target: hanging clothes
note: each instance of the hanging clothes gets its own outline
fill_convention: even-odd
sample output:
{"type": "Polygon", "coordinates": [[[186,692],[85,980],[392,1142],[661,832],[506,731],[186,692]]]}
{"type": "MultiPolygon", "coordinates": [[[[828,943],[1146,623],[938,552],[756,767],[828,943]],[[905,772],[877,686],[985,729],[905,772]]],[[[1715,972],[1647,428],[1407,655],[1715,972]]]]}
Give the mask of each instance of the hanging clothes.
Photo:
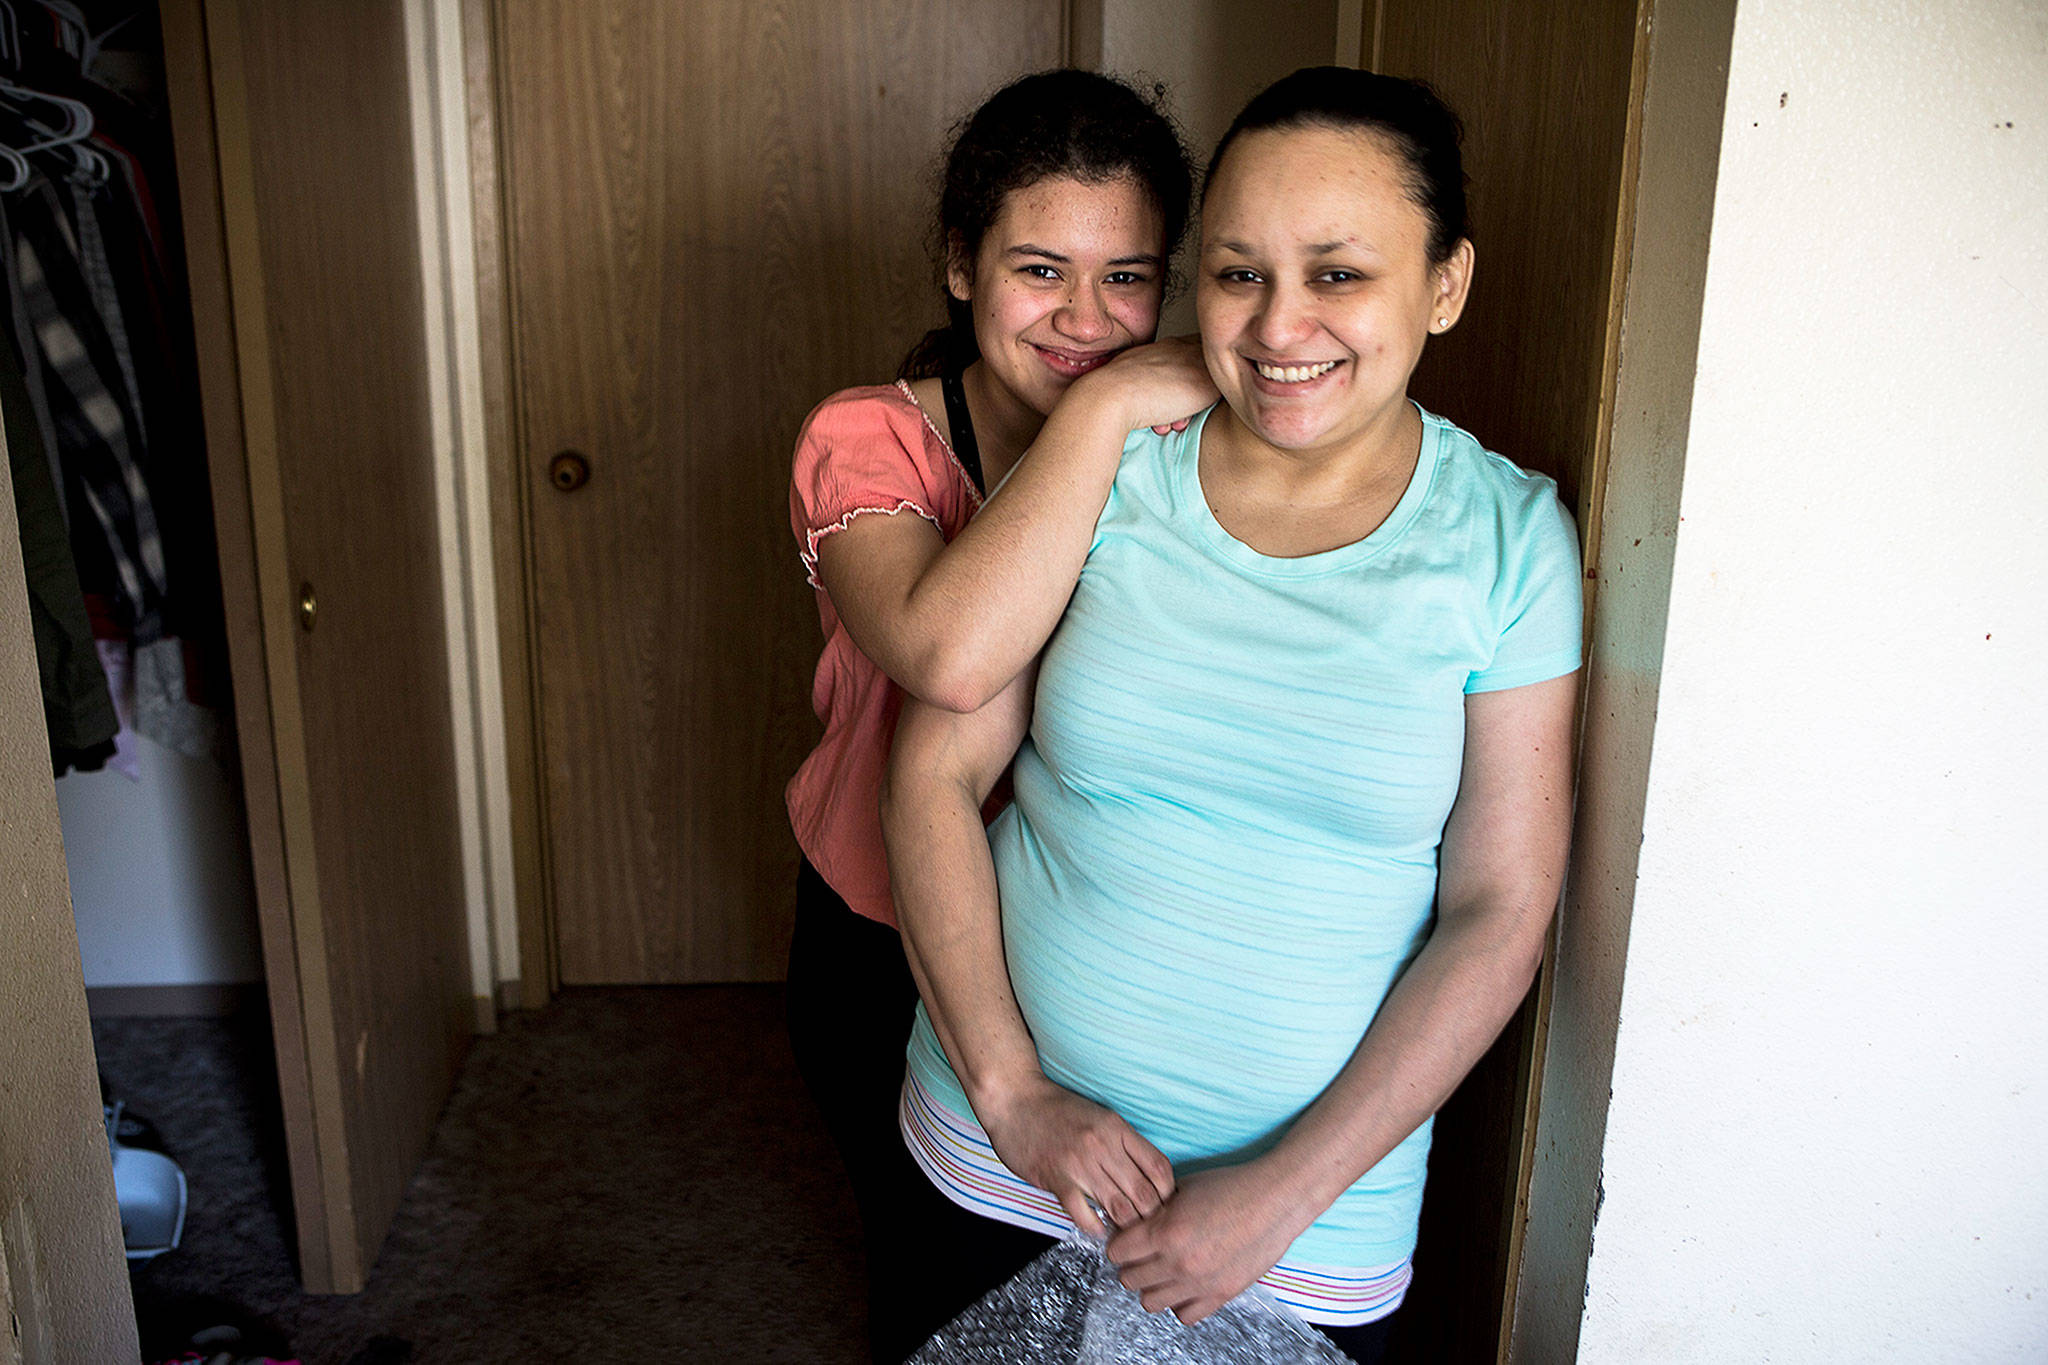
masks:
{"type": "Polygon", "coordinates": [[[113,345],[99,321],[73,232],[54,187],[40,176],[9,205],[20,294],[45,372],[45,388],[76,518],[81,507],[91,515],[103,535],[111,589],[136,644],[151,643],[162,634],[162,611],[168,585],[152,495],[143,471],[144,451],[137,422],[117,390],[121,383],[113,345]]]}
{"type": "Polygon", "coordinates": [[[88,293],[114,355],[138,447],[147,449],[148,437],[146,418],[120,299],[94,203],[99,188],[75,181],[67,185],[78,258],[88,293]]]}
{"type": "Polygon", "coordinates": [[[30,615],[54,772],[98,770],[114,753],[119,723],[95,643],[66,528],[19,360],[12,346],[0,342],[0,400],[21,541],[30,615]]]}
{"type": "Polygon", "coordinates": [[[65,480],[43,378],[43,368],[40,363],[28,364],[26,358],[37,357],[39,352],[20,291],[20,273],[15,260],[14,238],[6,214],[6,196],[0,194],[0,266],[4,266],[7,283],[7,333],[14,345],[15,363],[25,383],[38,430],[39,443],[49,465],[51,485],[66,527],[71,523],[65,491],[65,480]]]}
{"type": "MultiPolygon", "coordinates": [[[[146,31],[154,15],[141,9],[95,36],[84,31],[85,18],[9,31],[11,66],[0,95],[0,138],[16,148],[14,187],[0,195],[0,263],[7,277],[1,333],[19,350],[19,386],[9,391],[9,429],[34,430],[21,450],[43,452],[49,469],[30,491],[43,490],[56,513],[43,530],[68,528],[72,582],[87,606],[64,617],[72,628],[83,618],[100,644],[125,651],[120,669],[134,731],[188,755],[221,758],[228,734],[215,708],[228,702],[225,633],[188,301],[185,296],[172,155],[159,78],[132,60],[119,63],[119,89],[95,77],[93,54],[111,33],[124,32],[143,51],[160,50],[146,31]]],[[[72,642],[66,658],[100,663],[100,653],[72,642]]],[[[63,699],[45,698],[55,717],[63,699]]]]}

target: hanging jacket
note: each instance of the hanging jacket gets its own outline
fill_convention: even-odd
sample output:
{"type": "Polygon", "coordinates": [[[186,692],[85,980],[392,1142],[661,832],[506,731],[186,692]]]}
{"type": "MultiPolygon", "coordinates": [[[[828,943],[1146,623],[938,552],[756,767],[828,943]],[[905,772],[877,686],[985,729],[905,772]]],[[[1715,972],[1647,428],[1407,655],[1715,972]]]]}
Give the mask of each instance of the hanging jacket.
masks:
{"type": "Polygon", "coordinates": [[[0,339],[0,401],[23,556],[29,606],[54,772],[99,769],[112,754],[119,724],[95,644],[66,528],[19,360],[12,345],[0,339]]]}

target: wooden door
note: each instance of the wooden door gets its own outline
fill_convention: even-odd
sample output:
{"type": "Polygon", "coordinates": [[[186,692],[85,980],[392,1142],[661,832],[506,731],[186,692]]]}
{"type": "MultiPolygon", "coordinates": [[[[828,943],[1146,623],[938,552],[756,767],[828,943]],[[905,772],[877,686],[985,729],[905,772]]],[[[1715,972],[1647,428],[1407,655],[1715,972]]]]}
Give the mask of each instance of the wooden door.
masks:
{"type": "Polygon", "coordinates": [[[163,15],[203,393],[262,934],[288,1139],[303,1280],[314,1291],[359,1290],[451,1086],[472,1026],[442,614],[404,22],[400,0],[278,5],[255,0],[166,0],[163,15]]]}
{"type": "MultiPolygon", "coordinates": [[[[1649,1],[1368,0],[1360,53],[1375,70],[1430,81],[1464,117],[1476,263],[1472,296],[1457,328],[1430,343],[1411,389],[1420,403],[1472,430],[1488,446],[1557,479],[1566,504],[1575,507],[1590,564],[1605,466],[1633,167],[1626,150],[1639,93],[1634,74],[1649,1]]],[[[1527,1199],[1535,1100],[1548,1014],[1550,971],[1547,962],[1531,997],[1437,1118],[1414,1282],[1394,1335],[1399,1359],[1476,1363],[1505,1359],[1527,1199]]]]}
{"type": "Polygon", "coordinates": [[[0,1364],[137,1360],[137,1333],[108,1149],[95,1081],[95,1065],[42,703],[9,460],[0,450],[0,945],[0,1166],[0,1364]]]}
{"type": "Polygon", "coordinates": [[[528,495],[550,860],[560,975],[566,983],[761,980],[781,975],[796,859],[782,788],[817,735],[807,696],[819,644],[815,612],[788,529],[786,483],[790,448],[807,409],[838,386],[887,381],[905,348],[939,315],[926,246],[932,167],[947,125],[1005,79],[1060,60],[1064,10],[1059,0],[520,0],[497,7],[514,345],[528,495]],[[588,482],[570,492],[550,484],[550,463],[566,451],[587,462],[588,482]]]}

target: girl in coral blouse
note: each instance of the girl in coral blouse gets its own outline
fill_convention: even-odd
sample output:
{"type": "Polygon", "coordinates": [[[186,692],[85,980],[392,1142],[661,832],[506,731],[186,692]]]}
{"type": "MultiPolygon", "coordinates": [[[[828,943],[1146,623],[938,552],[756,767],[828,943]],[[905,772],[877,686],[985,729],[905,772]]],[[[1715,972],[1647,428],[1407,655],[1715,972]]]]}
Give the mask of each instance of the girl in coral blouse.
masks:
{"type": "Polygon", "coordinates": [[[871,1338],[878,1360],[901,1360],[929,1330],[888,1289],[904,1282],[903,1263],[948,1260],[932,1227],[902,1228],[889,1192],[922,1183],[898,1132],[898,1103],[917,992],[900,943],[879,819],[879,791],[903,695],[949,710],[972,711],[1002,691],[1043,647],[1072,591],[1129,431],[1183,420],[1216,398],[1193,342],[1152,343],[1173,252],[1187,221],[1191,175],[1183,145],[1156,103],[1111,77],[1059,70],[1026,77],[995,93],[961,128],[947,160],[937,224],[949,321],[912,351],[896,384],[850,389],[827,398],[809,417],[794,452],[791,521],[817,599],[825,642],[812,693],[825,734],[787,789],[792,824],[803,853],[788,980],[790,1033],[800,1068],[847,1166],[868,1241],[871,1338]]]}

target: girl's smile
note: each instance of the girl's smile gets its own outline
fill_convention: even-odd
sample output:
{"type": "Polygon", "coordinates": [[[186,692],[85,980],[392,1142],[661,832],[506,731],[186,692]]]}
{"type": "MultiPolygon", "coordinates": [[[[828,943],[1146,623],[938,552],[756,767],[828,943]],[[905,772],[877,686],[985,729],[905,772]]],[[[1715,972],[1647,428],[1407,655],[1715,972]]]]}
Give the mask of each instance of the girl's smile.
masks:
{"type": "Polygon", "coordinates": [[[1123,348],[1111,347],[1089,351],[1027,342],[1032,351],[1057,375],[1069,382],[1104,364],[1123,348]]]}

